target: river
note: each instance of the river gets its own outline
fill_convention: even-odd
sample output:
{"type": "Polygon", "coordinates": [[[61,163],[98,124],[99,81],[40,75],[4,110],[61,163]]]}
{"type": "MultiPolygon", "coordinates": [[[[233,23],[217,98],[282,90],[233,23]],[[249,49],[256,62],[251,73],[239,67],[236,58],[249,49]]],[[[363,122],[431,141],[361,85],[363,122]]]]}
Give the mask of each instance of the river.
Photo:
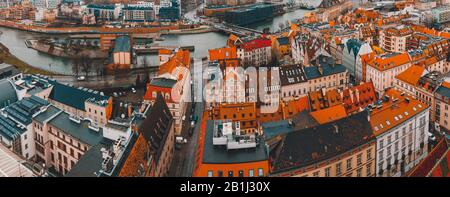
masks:
{"type": "MultiPolygon", "coordinates": [[[[70,60],[63,58],[54,57],[34,50],[27,47],[24,42],[26,39],[30,39],[45,35],[0,27],[0,31],[4,33],[0,37],[0,42],[7,46],[12,54],[16,56],[23,61],[35,67],[54,72],[60,74],[64,74],[68,75],[72,74],[72,64],[70,60]]],[[[163,36],[165,40],[157,42],[161,45],[176,46],[195,46],[194,58],[198,58],[207,57],[209,49],[222,47],[225,46],[228,35],[218,32],[211,32],[209,33],[178,35],[165,35],[163,36]]],[[[279,24],[284,23],[289,20],[294,20],[303,17],[308,10],[295,10],[297,11],[287,13],[283,15],[277,16],[270,20],[255,24],[249,27],[260,30],[269,27],[271,31],[279,29],[279,24]]],[[[158,61],[156,56],[143,56],[137,58],[138,67],[142,67],[144,63],[152,65],[157,65],[158,61]]]]}

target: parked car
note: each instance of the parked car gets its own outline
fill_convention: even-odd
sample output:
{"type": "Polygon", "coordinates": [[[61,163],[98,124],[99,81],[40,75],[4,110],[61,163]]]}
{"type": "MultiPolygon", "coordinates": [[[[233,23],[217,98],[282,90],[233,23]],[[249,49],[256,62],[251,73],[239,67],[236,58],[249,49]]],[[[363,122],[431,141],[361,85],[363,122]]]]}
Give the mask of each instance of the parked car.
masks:
{"type": "Polygon", "coordinates": [[[85,79],[85,76],[80,76],[76,79],[79,81],[85,81],[86,77],[85,79]]]}
{"type": "Polygon", "coordinates": [[[429,140],[434,141],[436,141],[436,137],[433,135],[435,134],[433,134],[429,132],[428,131],[428,136],[429,140]]]}
{"type": "Polygon", "coordinates": [[[133,88],[132,87],[131,92],[135,94],[137,92],[135,88],[133,88]]]}
{"type": "Polygon", "coordinates": [[[191,121],[191,128],[194,128],[196,123],[195,121],[191,121]]]}
{"type": "Polygon", "coordinates": [[[118,97],[119,96],[117,92],[114,92],[113,95],[113,97],[118,97]]]}

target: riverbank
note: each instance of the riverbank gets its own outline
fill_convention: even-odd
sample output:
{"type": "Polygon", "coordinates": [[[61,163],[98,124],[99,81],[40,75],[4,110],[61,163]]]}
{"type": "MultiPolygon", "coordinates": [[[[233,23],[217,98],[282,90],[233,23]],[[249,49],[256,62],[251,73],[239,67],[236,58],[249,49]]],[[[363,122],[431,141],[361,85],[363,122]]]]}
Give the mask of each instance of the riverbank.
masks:
{"type": "Polygon", "coordinates": [[[91,59],[104,59],[108,58],[108,53],[104,51],[97,49],[84,49],[76,50],[68,48],[63,48],[44,43],[39,41],[39,40],[30,39],[25,41],[27,47],[31,48],[40,52],[57,57],[61,57],[71,59],[76,58],[82,56],[87,57],[91,59]]]}
{"type": "Polygon", "coordinates": [[[203,27],[189,29],[185,29],[173,30],[165,31],[161,32],[161,34],[166,35],[176,35],[193,34],[198,34],[214,32],[216,32],[220,31],[216,29],[209,26],[201,26],[203,27]]]}
{"type": "Polygon", "coordinates": [[[18,69],[25,74],[34,74],[53,75],[58,75],[58,74],[48,71],[42,69],[36,68],[26,63],[19,59],[15,56],[11,54],[7,48],[1,42],[0,44],[0,61],[14,66],[18,69]]]}
{"type": "Polygon", "coordinates": [[[157,33],[161,31],[175,30],[179,28],[176,26],[149,27],[140,27],[118,28],[96,27],[83,26],[81,27],[52,27],[42,26],[28,25],[6,20],[0,20],[0,26],[15,29],[32,32],[38,33],[51,34],[124,34],[137,33],[141,34],[146,33],[157,33]]]}

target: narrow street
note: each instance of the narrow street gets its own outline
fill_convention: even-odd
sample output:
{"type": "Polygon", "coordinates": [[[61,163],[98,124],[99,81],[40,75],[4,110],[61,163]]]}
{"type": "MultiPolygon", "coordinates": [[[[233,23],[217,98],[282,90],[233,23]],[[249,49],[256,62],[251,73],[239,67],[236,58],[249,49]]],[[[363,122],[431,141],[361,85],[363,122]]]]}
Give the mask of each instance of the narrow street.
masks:
{"type": "MultiPolygon", "coordinates": [[[[188,107],[186,111],[186,119],[183,123],[182,137],[187,138],[187,144],[183,144],[180,150],[175,150],[175,154],[173,159],[171,168],[169,172],[169,176],[174,177],[190,177],[193,175],[193,171],[195,164],[195,156],[197,149],[201,123],[203,118],[204,107],[204,103],[202,98],[202,102],[191,102],[188,107]],[[192,117],[198,116],[198,119],[194,128],[192,136],[189,135],[189,131],[191,128],[191,123],[190,116],[192,111],[192,107],[194,107],[194,112],[192,113],[192,117]]],[[[195,73],[195,63],[191,68],[191,72],[193,75],[200,75],[203,73],[195,73]]],[[[203,70],[205,64],[201,64],[203,70]]],[[[194,88],[192,88],[192,94],[194,94],[194,88]]],[[[197,80],[194,76],[192,80],[197,80]]],[[[199,83],[195,81],[194,84],[199,83]]],[[[194,98],[194,96],[191,97],[194,98]]]]}

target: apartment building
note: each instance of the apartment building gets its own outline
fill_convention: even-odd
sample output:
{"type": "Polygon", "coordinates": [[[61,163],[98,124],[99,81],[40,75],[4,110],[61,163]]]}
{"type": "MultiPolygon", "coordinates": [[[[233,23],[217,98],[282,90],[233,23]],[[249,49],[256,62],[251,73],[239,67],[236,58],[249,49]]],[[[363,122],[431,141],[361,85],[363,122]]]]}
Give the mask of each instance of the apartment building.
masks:
{"type": "Polygon", "coordinates": [[[449,97],[450,99],[450,84],[447,80],[442,83],[442,85],[438,87],[435,93],[435,115],[436,129],[442,132],[446,132],[448,134],[450,130],[449,106],[450,104],[449,97]]]}
{"type": "Polygon", "coordinates": [[[16,83],[15,84],[20,87],[21,90],[25,96],[30,96],[34,95],[48,101],[53,105],[78,118],[88,120],[94,124],[101,126],[106,125],[111,116],[112,110],[112,97],[106,96],[101,92],[81,87],[78,88],[60,83],[47,77],[38,75],[31,75],[24,78],[16,83]]]}
{"type": "MultiPolygon", "coordinates": [[[[362,67],[357,67],[357,65],[362,65],[361,61],[361,56],[364,55],[368,54],[373,52],[371,46],[367,43],[361,41],[357,39],[350,39],[345,42],[344,41],[343,58],[342,65],[347,68],[350,77],[350,81],[355,82],[357,82],[356,78],[357,74],[362,73],[362,67]]],[[[359,81],[361,80],[360,78],[359,81]]]]}
{"type": "Polygon", "coordinates": [[[150,22],[155,20],[155,13],[153,7],[149,6],[134,4],[129,4],[131,5],[126,5],[122,10],[123,19],[124,21],[133,22],[150,22]]]}
{"type": "Polygon", "coordinates": [[[414,65],[409,68],[395,77],[395,84],[394,88],[413,97],[418,100],[430,106],[430,118],[431,122],[435,122],[435,92],[439,86],[441,82],[440,81],[443,77],[443,75],[437,71],[430,72],[421,66],[414,65]]]}
{"type": "Polygon", "coordinates": [[[237,49],[237,57],[242,60],[242,65],[249,66],[253,66],[255,67],[267,65],[272,62],[272,44],[270,39],[265,37],[247,37],[242,39],[242,43],[237,49]]]}
{"type": "Polygon", "coordinates": [[[348,71],[343,65],[339,64],[335,64],[333,58],[321,55],[311,62],[314,66],[305,67],[303,68],[308,82],[308,90],[309,92],[323,89],[324,90],[341,88],[342,89],[347,86],[349,82],[348,77],[348,71]]]}
{"type": "Polygon", "coordinates": [[[407,41],[412,34],[413,34],[413,30],[411,27],[403,25],[399,25],[399,26],[392,27],[387,27],[383,29],[380,30],[379,35],[379,43],[380,47],[389,52],[396,52],[398,53],[405,52],[407,48],[407,41]]]}
{"type": "Polygon", "coordinates": [[[429,106],[409,96],[402,94],[396,90],[392,89],[387,91],[382,100],[371,106],[370,123],[377,141],[376,170],[377,176],[384,177],[396,177],[403,176],[421,161],[427,155],[429,120],[429,106]]]}
{"type": "Polygon", "coordinates": [[[13,103],[6,107],[0,110],[0,142],[12,151],[26,159],[33,159],[35,155],[35,151],[34,135],[32,125],[32,117],[38,114],[49,106],[48,102],[36,96],[28,97],[13,103]]]}
{"type": "Polygon", "coordinates": [[[372,136],[372,130],[369,123],[369,115],[367,111],[364,111],[339,120],[316,126],[291,132],[286,134],[281,144],[276,150],[272,151],[276,153],[272,159],[272,170],[271,175],[277,177],[370,177],[375,176],[375,140],[372,136]]]}
{"type": "Polygon", "coordinates": [[[180,135],[182,127],[182,118],[185,114],[188,102],[192,102],[191,97],[191,89],[190,59],[190,53],[186,50],[177,50],[172,52],[172,54],[169,60],[161,65],[157,76],[151,80],[151,81],[147,86],[146,94],[144,96],[144,101],[151,103],[156,100],[158,93],[162,94],[171,112],[174,119],[175,129],[175,135],[180,135]]]}
{"type": "Polygon", "coordinates": [[[441,6],[443,7],[438,7],[431,10],[432,12],[433,17],[436,21],[438,23],[445,23],[449,21],[450,21],[450,7],[448,6],[441,6]]]}
{"type": "Polygon", "coordinates": [[[381,95],[384,91],[386,89],[394,86],[394,79],[397,75],[405,70],[411,66],[411,61],[410,57],[408,53],[387,53],[382,55],[378,55],[367,63],[366,74],[366,81],[373,81],[376,91],[381,95]]]}
{"type": "Polygon", "coordinates": [[[283,66],[279,68],[280,72],[280,75],[279,73],[280,78],[281,92],[280,92],[282,100],[287,101],[293,100],[293,99],[301,97],[306,96],[309,91],[308,86],[309,85],[304,71],[302,66],[298,64],[294,64],[294,65],[283,66]]]}

